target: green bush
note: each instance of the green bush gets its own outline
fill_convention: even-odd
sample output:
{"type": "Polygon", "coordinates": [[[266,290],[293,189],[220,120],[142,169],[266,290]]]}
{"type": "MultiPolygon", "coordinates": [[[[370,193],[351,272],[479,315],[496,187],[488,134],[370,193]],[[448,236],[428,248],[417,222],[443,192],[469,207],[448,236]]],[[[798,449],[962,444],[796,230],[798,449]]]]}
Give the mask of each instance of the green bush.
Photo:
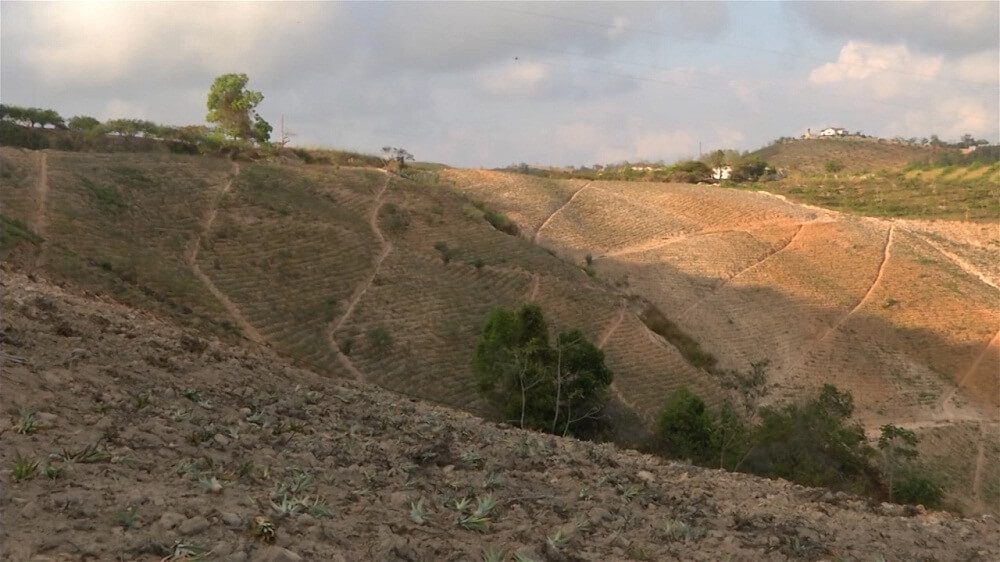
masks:
{"type": "Polygon", "coordinates": [[[492,311],[486,319],[474,355],[473,364],[477,388],[501,419],[528,428],[558,434],[590,435],[599,431],[606,397],[606,390],[612,379],[612,374],[604,364],[604,354],[577,330],[560,333],[553,344],[549,340],[548,328],[540,306],[528,303],[516,311],[500,307],[492,311]]]}
{"type": "Polygon", "coordinates": [[[393,340],[389,332],[383,327],[379,326],[369,330],[367,334],[369,344],[376,352],[381,353],[390,349],[393,344],[393,340]]]}
{"type": "Polygon", "coordinates": [[[519,226],[501,213],[491,210],[484,210],[484,218],[496,229],[509,235],[516,236],[519,234],[519,226]]]}
{"type": "Polygon", "coordinates": [[[845,166],[840,160],[833,159],[826,162],[824,168],[829,173],[835,173],[839,172],[843,170],[845,166]]]}
{"type": "Polygon", "coordinates": [[[692,393],[686,388],[682,388],[670,394],[658,417],[658,445],[668,455],[672,457],[686,459],[696,462],[704,462],[716,456],[712,436],[715,430],[715,419],[702,399],[692,393]]]}
{"type": "Polygon", "coordinates": [[[923,505],[927,507],[936,508],[941,506],[944,494],[942,487],[928,476],[920,473],[913,468],[898,475],[891,488],[891,499],[898,503],[916,505],[923,505]]]}
{"type": "Polygon", "coordinates": [[[434,244],[434,249],[438,251],[444,264],[448,264],[454,256],[454,250],[448,246],[447,242],[439,241],[434,244]]]}

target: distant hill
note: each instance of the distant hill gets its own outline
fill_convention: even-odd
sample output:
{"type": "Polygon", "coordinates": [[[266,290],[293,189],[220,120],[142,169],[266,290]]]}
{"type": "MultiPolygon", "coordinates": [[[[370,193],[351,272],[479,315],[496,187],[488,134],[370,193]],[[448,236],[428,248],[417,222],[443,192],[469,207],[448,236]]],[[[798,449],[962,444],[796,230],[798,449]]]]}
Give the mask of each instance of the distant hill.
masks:
{"type": "Polygon", "coordinates": [[[885,169],[892,170],[899,170],[913,161],[926,159],[928,156],[956,150],[893,143],[871,139],[803,139],[774,144],[761,149],[753,153],[776,167],[786,169],[792,172],[811,173],[824,172],[827,161],[836,160],[843,164],[843,172],[849,173],[873,172],[885,169]]]}

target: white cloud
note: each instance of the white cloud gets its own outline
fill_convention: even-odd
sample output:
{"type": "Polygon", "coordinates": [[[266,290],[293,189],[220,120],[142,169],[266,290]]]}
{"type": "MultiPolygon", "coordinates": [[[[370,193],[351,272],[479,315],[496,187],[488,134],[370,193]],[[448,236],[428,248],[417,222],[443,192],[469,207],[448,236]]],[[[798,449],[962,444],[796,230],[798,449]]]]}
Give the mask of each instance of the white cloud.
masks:
{"type": "Polygon", "coordinates": [[[18,56],[47,83],[67,85],[105,83],[133,75],[161,73],[165,69],[184,72],[194,68],[216,72],[222,69],[251,66],[260,74],[273,67],[279,50],[268,39],[292,35],[293,30],[310,31],[320,20],[314,6],[297,4],[235,3],[215,4],[188,3],[181,5],[168,4],[84,2],[39,5],[26,14],[26,30],[33,38],[18,56]]]}
{"type": "Polygon", "coordinates": [[[618,15],[613,18],[611,26],[606,33],[609,38],[614,39],[622,36],[627,30],[629,24],[629,20],[626,16],[618,15]]]}
{"type": "Polygon", "coordinates": [[[489,68],[479,72],[479,84],[486,91],[497,96],[528,96],[538,93],[549,74],[549,67],[542,63],[521,61],[514,61],[502,65],[489,68]]]}
{"type": "Polygon", "coordinates": [[[904,45],[882,45],[857,41],[849,41],[841,50],[837,61],[824,64],[812,70],[809,77],[811,83],[821,85],[849,82],[864,83],[877,98],[884,99],[894,97],[900,93],[911,83],[915,81],[927,82],[934,79],[942,68],[943,56],[924,56],[913,53],[904,45]]]}
{"type": "Polygon", "coordinates": [[[982,100],[968,97],[954,97],[945,99],[922,111],[908,111],[902,117],[887,126],[887,136],[924,137],[933,133],[945,138],[955,139],[966,133],[978,136],[992,137],[997,132],[997,115],[995,109],[991,110],[982,100]]]}

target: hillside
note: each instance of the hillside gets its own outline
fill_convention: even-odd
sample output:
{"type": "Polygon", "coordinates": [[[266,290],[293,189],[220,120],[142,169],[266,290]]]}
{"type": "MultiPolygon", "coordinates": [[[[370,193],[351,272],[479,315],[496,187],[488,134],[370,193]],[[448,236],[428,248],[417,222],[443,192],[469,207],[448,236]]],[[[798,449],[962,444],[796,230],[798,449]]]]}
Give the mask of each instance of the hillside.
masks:
{"type": "Polygon", "coordinates": [[[579,328],[602,348],[614,376],[611,408],[617,443],[645,444],[652,420],[671,391],[686,386],[716,405],[727,397],[718,375],[766,359],[775,387],[771,401],[797,400],[829,381],[854,394],[860,418],[870,429],[888,421],[935,432],[925,451],[947,482],[950,506],[976,513],[997,503],[1000,450],[990,444],[996,425],[997,370],[995,232],[920,223],[888,222],[847,217],[760,194],[687,185],[559,181],[475,170],[417,174],[420,182],[376,169],[341,166],[242,162],[161,154],[94,154],[0,149],[4,227],[3,260],[11,267],[170,318],[190,330],[234,344],[256,341],[301,367],[326,376],[371,383],[408,395],[482,414],[485,409],[473,385],[471,359],[481,322],[492,308],[537,301],[556,330],[579,328]]]}
{"type": "Polygon", "coordinates": [[[979,506],[996,505],[999,491],[993,484],[1000,474],[1000,451],[984,432],[996,433],[1000,366],[995,258],[1000,242],[997,229],[971,224],[948,229],[947,224],[865,219],[796,204],[765,194],[679,184],[592,182],[580,183],[555,182],[513,174],[454,170],[444,175],[460,189],[513,216],[534,240],[571,262],[582,263],[590,254],[597,277],[648,300],[719,360],[717,368],[745,370],[753,362],[765,361],[777,387],[770,398],[775,401],[806,395],[828,381],[854,394],[859,416],[871,429],[888,422],[952,433],[966,466],[958,467],[932,450],[950,481],[979,506]],[[968,460],[978,458],[985,471],[969,469],[968,460]],[[986,478],[985,485],[970,483],[970,474],[986,478]]]}
{"type": "Polygon", "coordinates": [[[942,149],[904,144],[899,144],[873,139],[838,138],[824,139],[823,138],[794,140],[770,145],[753,153],[774,166],[795,173],[824,173],[826,163],[832,160],[836,160],[843,164],[843,172],[848,174],[874,172],[882,170],[900,170],[911,162],[926,159],[930,156],[955,149],[942,149]]]}
{"type": "Polygon", "coordinates": [[[674,463],[610,447],[499,427],[455,410],[428,405],[372,386],[321,376],[292,366],[261,346],[231,347],[105,299],[84,298],[5,270],[2,283],[3,416],[0,420],[0,463],[5,483],[0,557],[6,560],[404,560],[483,559],[485,551],[548,560],[886,559],[987,560],[1000,556],[1000,528],[994,518],[968,519],[885,504],[876,506],[856,497],[674,463]],[[489,514],[483,519],[470,518],[477,505],[489,514]]]}

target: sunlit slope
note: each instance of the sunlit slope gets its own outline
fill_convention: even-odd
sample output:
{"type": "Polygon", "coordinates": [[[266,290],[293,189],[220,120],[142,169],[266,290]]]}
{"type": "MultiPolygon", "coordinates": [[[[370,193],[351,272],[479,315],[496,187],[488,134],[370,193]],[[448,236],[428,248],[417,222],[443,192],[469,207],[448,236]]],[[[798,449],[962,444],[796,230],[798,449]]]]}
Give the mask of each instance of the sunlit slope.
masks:
{"type": "Polygon", "coordinates": [[[0,153],[4,177],[0,191],[0,214],[24,225],[42,240],[27,256],[14,239],[4,249],[5,257],[18,257],[29,269],[100,292],[104,292],[138,305],[175,316],[200,327],[224,330],[224,311],[186,265],[186,252],[199,233],[203,219],[230,173],[231,164],[220,159],[150,154],[94,154],[51,151],[36,152],[5,148],[0,153]]]}
{"type": "Polygon", "coordinates": [[[770,145],[753,153],[774,166],[792,171],[815,173],[824,172],[826,164],[833,160],[843,164],[843,173],[874,172],[881,170],[899,170],[911,162],[927,159],[947,150],[927,147],[864,139],[803,139],[770,145]]]}
{"type": "MultiPolygon", "coordinates": [[[[800,396],[828,381],[853,392],[862,416],[872,419],[919,420],[934,418],[994,416],[998,398],[997,367],[998,290],[959,264],[963,246],[946,242],[951,258],[913,232],[909,223],[858,218],[793,204],[768,195],[691,185],[595,182],[580,188],[578,183],[568,186],[571,196],[549,216],[537,238],[540,244],[579,264],[589,253],[599,277],[651,301],[720,360],[720,368],[745,369],[752,362],[766,360],[779,387],[774,398],[800,396]]],[[[467,190],[513,217],[518,203],[550,208],[551,184],[522,176],[503,184],[520,186],[525,193],[496,195],[479,185],[467,190]]],[[[446,175],[463,192],[470,181],[469,172],[455,171],[446,175]]]]}
{"type": "MultiPolygon", "coordinates": [[[[528,228],[521,237],[496,230],[470,199],[444,186],[413,181],[377,169],[245,162],[166,155],[103,155],[3,149],[3,216],[35,239],[17,238],[4,250],[11,263],[156,312],[225,337],[252,339],[320,373],[374,382],[393,390],[481,412],[470,362],[483,318],[495,307],[538,302],[555,330],[580,329],[603,347],[616,377],[613,398],[649,421],[671,390],[687,385],[715,402],[724,394],[714,376],[690,364],[677,349],[641,322],[634,307],[616,291],[533,243],[528,228]]],[[[584,183],[552,183],[547,210],[532,217],[536,229],[584,183]]],[[[512,187],[510,193],[531,193],[512,187]]]]}

